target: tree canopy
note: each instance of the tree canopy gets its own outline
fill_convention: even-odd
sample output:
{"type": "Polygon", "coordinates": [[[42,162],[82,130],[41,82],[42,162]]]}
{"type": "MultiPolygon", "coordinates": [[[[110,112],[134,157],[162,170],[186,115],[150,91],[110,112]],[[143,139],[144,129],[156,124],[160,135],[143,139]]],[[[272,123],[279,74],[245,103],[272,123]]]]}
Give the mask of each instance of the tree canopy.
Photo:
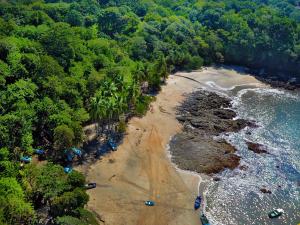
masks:
{"type": "Polygon", "coordinates": [[[47,160],[59,163],[67,148],[81,145],[84,139],[83,126],[88,122],[94,121],[103,126],[119,122],[119,128],[124,131],[124,120],[120,120],[120,115],[141,115],[146,111],[151,98],[147,93],[159,90],[167,75],[179,70],[189,71],[214,63],[237,64],[279,76],[287,81],[294,76],[300,83],[300,20],[299,1],[292,0],[110,0],[16,0],[12,1],[0,1],[0,200],[0,223],[13,224],[34,224],[40,208],[49,206],[56,224],[85,224],[81,210],[88,199],[82,188],[85,179],[78,175],[65,175],[61,166],[52,163],[39,167],[30,166],[20,167],[20,157],[32,155],[35,148],[45,148],[47,160]],[[146,91],[142,86],[149,86],[146,91]]]}

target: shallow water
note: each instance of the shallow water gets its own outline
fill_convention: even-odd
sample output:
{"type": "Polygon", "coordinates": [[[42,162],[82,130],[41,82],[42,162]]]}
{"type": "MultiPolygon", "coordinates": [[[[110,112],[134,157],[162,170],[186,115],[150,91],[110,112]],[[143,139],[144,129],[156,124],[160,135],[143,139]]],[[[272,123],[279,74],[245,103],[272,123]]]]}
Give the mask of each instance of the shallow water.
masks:
{"type": "MultiPolygon", "coordinates": [[[[250,119],[254,120],[259,124],[259,128],[246,128],[238,133],[232,133],[224,134],[223,137],[238,148],[237,154],[241,156],[241,165],[248,167],[245,171],[238,169],[232,170],[226,170],[220,174],[221,181],[211,183],[206,191],[206,206],[205,211],[212,224],[217,225],[238,225],[253,224],[262,225],[267,224],[276,225],[283,224],[292,225],[300,223],[300,95],[296,93],[270,88],[258,88],[252,87],[240,86],[229,90],[223,89],[215,90],[225,94],[232,98],[233,106],[237,113],[239,118],[250,119]],[[270,154],[257,154],[248,150],[245,141],[246,140],[262,144],[266,146],[270,154]],[[274,208],[282,208],[285,212],[283,216],[277,219],[270,220],[266,214],[274,208]],[[260,190],[262,187],[272,191],[272,194],[263,194],[260,190]]],[[[214,89],[218,89],[215,84],[214,89]]]]}

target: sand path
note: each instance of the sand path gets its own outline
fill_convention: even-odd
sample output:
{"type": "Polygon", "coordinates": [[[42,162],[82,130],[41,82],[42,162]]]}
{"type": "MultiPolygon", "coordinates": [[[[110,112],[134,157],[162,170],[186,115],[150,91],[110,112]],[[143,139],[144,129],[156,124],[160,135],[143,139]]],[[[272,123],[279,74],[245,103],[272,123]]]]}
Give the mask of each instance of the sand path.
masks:
{"type": "Polygon", "coordinates": [[[175,108],[184,98],[184,93],[189,93],[202,86],[214,88],[209,81],[226,88],[240,84],[247,84],[258,83],[252,76],[240,75],[233,71],[225,69],[218,69],[208,68],[201,72],[185,73],[179,73],[174,76],[170,76],[162,90],[156,97],[156,101],[152,103],[150,109],[144,117],[131,119],[128,125],[126,136],[117,151],[104,157],[98,162],[91,166],[87,173],[87,180],[97,182],[97,188],[88,191],[90,198],[88,208],[100,216],[106,225],[200,225],[199,212],[194,212],[193,203],[198,191],[199,176],[187,173],[181,172],[174,167],[167,154],[166,147],[171,136],[181,131],[181,126],[177,121],[175,115],[175,108]],[[148,207],[144,205],[144,200],[153,200],[157,203],[155,207],[148,207]]]}

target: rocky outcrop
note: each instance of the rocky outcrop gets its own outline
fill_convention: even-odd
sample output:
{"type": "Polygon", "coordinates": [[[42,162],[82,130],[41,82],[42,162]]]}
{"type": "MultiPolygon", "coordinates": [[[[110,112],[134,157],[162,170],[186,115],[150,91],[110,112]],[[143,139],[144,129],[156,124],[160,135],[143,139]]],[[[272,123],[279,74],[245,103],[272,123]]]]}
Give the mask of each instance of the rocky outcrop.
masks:
{"type": "Polygon", "coordinates": [[[178,109],[177,119],[183,124],[184,128],[182,133],[175,135],[170,144],[170,149],[172,153],[172,160],[183,169],[185,169],[210,174],[221,172],[225,168],[234,169],[239,165],[240,157],[235,154],[236,150],[233,146],[222,139],[213,138],[223,132],[236,132],[248,126],[254,126],[251,122],[241,119],[233,119],[236,117],[236,113],[230,109],[231,106],[230,99],[219,95],[215,93],[201,90],[191,94],[182,104],[178,109]]]}
{"type": "Polygon", "coordinates": [[[265,188],[261,188],[260,191],[265,194],[271,194],[273,193],[269,190],[265,188]]]}
{"type": "Polygon", "coordinates": [[[249,150],[255,152],[253,153],[262,154],[268,154],[268,152],[266,146],[260,144],[247,141],[246,142],[246,143],[248,147],[249,150]]]}
{"type": "Polygon", "coordinates": [[[272,87],[277,88],[282,88],[288,90],[299,90],[300,88],[300,78],[291,77],[291,78],[287,80],[280,77],[268,77],[256,76],[257,79],[265,83],[267,83],[271,85],[272,87]]]}

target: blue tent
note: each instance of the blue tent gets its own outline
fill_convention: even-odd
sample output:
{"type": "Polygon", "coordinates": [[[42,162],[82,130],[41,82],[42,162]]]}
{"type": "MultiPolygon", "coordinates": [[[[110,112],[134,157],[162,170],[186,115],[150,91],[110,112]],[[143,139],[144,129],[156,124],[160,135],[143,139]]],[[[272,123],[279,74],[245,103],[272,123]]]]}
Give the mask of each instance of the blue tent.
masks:
{"type": "Polygon", "coordinates": [[[72,162],[74,157],[74,155],[73,154],[69,152],[68,154],[67,152],[66,158],[67,156],[67,161],[72,162]]]}
{"type": "Polygon", "coordinates": [[[24,156],[20,158],[21,161],[26,163],[30,163],[32,159],[30,156],[24,156]]]}
{"type": "Polygon", "coordinates": [[[112,150],[115,151],[117,150],[117,145],[113,139],[109,139],[108,143],[112,150]]]}
{"type": "Polygon", "coordinates": [[[35,154],[40,155],[44,155],[45,153],[45,151],[41,149],[35,149],[34,153],[35,151],[35,154]]]}
{"type": "Polygon", "coordinates": [[[64,167],[64,172],[68,174],[72,172],[72,170],[73,170],[71,166],[68,166],[64,167]]]}
{"type": "Polygon", "coordinates": [[[82,153],[83,152],[79,149],[74,147],[72,149],[74,153],[75,154],[80,157],[81,157],[82,153]]]}

